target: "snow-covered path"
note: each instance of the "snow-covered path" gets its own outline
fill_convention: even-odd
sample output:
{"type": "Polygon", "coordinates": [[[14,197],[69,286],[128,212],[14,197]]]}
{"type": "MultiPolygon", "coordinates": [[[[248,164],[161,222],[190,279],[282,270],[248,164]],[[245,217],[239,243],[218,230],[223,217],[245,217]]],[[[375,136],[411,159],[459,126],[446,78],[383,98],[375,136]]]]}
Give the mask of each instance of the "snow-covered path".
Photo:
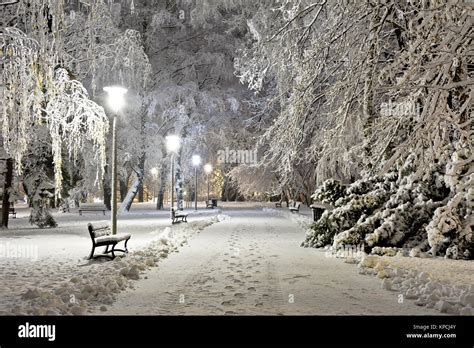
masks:
{"type": "Polygon", "coordinates": [[[304,237],[304,232],[291,220],[259,210],[225,211],[232,218],[204,229],[185,246],[145,274],[145,278],[135,283],[135,289],[129,289],[119,294],[116,301],[104,314],[165,314],[208,315],[239,314],[245,315],[340,314],[419,315],[440,314],[434,310],[415,306],[410,299],[398,304],[398,293],[381,289],[379,279],[359,274],[356,266],[325,255],[321,250],[300,248],[300,244],[304,237]]]}

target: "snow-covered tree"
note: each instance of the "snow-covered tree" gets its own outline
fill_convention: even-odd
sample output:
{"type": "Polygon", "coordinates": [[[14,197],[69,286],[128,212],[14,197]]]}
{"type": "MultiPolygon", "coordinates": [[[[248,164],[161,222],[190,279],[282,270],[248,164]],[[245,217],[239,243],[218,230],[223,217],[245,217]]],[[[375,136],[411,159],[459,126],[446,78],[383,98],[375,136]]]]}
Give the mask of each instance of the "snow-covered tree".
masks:
{"type": "MultiPolygon", "coordinates": [[[[427,224],[427,234],[423,228],[407,226],[404,237],[395,232],[401,243],[414,227],[425,242],[423,250],[430,249],[434,255],[456,247],[460,249],[458,255],[468,255],[472,237],[469,186],[471,186],[472,140],[472,70],[468,52],[472,42],[470,7],[463,1],[398,2],[394,1],[379,2],[315,1],[300,0],[267,3],[247,21],[254,40],[242,49],[236,68],[241,81],[261,95],[267,95],[269,99],[262,109],[273,110],[261,122],[264,131],[257,146],[265,153],[260,165],[273,167],[283,183],[289,185],[300,182],[296,176],[300,168],[314,168],[302,182],[309,182],[312,177],[320,185],[327,179],[333,178],[348,184],[359,178],[363,180],[395,170],[406,162],[414,164],[413,173],[399,178],[394,195],[406,185],[405,180],[417,182],[423,189],[437,177],[445,176],[445,202],[438,207],[431,205],[419,219],[420,224],[427,224]]],[[[369,233],[374,226],[369,226],[362,234],[368,233],[382,244],[392,232],[384,228],[369,233]]],[[[359,210],[352,219],[340,220],[343,225],[331,231],[337,234],[357,224],[359,210]]],[[[346,232],[348,238],[359,236],[359,232],[346,232]]],[[[337,209],[325,217],[338,215],[337,209]]],[[[324,243],[333,241],[331,235],[324,243]]]]}

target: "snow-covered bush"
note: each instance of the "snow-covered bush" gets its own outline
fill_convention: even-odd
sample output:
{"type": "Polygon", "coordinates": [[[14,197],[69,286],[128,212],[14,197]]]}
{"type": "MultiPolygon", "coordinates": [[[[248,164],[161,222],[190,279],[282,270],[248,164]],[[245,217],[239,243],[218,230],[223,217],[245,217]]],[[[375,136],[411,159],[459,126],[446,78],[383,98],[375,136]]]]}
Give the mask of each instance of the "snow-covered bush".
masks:
{"type": "MultiPolygon", "coordinates": [[[[364,217],[369,215],[388,199],[389,191],[385,188],[390,187],[389,182],[393,179],[393,175],[389,174],[381,177],[371,177],[366,180],[358,180],[348,188],[346,196],[338,198],[335,203],[337,207],[333,211],[326,210],[322,215],[320,219],[311,226],[314,232],[308,233],[302,246],[311,247],[322,247],[328,244],[333,243],[335,235],[350,229],[359,222],[361,223],[360,228],[366,228],[366,225],[362,224],[364,217]]],[[[352,233],[344,238],[345,244],[356,244],[360,242],[359,233],[354,234],[352,233]]],[[[372,227],[370,224],[366,232],[370,231],[372,227]]],[[[333,184],[323,185],[327,187],[333,184]]],[[[315,196],[319,193],[315,193],[315,196]]]]}
{"type": "Polygon", "coordinates": [[[346,193],[345,187],[341,183],[340,181],[332,179],[328,179],[318,188],[312,196],[313,200],[318,201],[325,203],[331,204],[335,204],[338,199],[344,197],[346,193]]]}
{"type": "Polygon", "coordinates": [[[31,225],[36,225],[40,228],[51,227],[56,227],[57,224],[52,215],[49,208],[49,202],[54,196],[54,186],[52,183],[45,181],[41,181],[33,197],[33,208],[30,214],[29,221],[31,225]]]}
{"type": "MultiPolygon", "coordinates": [[[[312,225],[302,245],[308,247],[322,247],[330,243],[336,251],[344,246],[362,244],[373,253],[379,254],[384,253],[385,248],[405,248],[418,250],[417,254],[430,251],[432,255],[442,254],[452,258],[469,258],[472,254],[472,232],[469,224],[465,225],[460,217],[471,214],[468,206],[472,205],[472,190],[468,189],[450,199],[452,193],[446,185],[442,175],[442,166],[432,166],[430,173],[420,178],[415,165],[415,156],[409,156],[402,164],[397,172],[391,172],[381,176],[371,176],[359,180],[349,186],[344,197],[339,198],[334,211],[326,211],[319,220],[312,225]],[[459,207],[457,211],[452,207],[455,203],[459,207]]],[[[324,190],[319,189],[317,194],[324,190]]]]}
{"type": "Polygon", "coordinates": [[[46,202],[42,200],[38,202],[34,205],[35,209],[31,213],[29,220],[30,224],[38,226],[39,228],[52,227],[56,227],[57,224],[52,215],[48,207],[46,202]]]}
{"type": "Polygon", "coordinates": [[[458,148],[452,155],[446,166],[444,179],[451,192],[449,201],[444,205],[436,210],[432,219],[426,229],[431,253],[435,255],[439,253],[451,258],[472,258],[474,255],[474,241],[472,229],[473,221],[474,175],[472,172],[473,168],[472,153],[468,145],[464,143],[459,142],[455,144],[458,148]]]}

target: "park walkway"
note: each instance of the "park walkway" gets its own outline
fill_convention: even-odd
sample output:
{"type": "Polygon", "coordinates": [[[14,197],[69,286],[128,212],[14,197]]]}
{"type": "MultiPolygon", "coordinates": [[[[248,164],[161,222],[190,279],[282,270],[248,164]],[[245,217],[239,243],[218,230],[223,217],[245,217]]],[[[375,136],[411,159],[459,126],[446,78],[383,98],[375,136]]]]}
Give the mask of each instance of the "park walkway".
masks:
{"type": "Polygon", "coordinates": [[[400,305],[397,293],[381,289],[379,280],[373,277],[359,274],[356,266],[331,257],[326,257],[324,251],[301,248],[300,244],[304,237],[304,232],[293,221],[258,209],[243,210],[224,211],[231,219],[212,225],[193,238],[176,253],[145,274],[143,279],[135,283],[135,287],[119,294],[117,300],[104,314],[131,314],[148,315],[152,314],[203,315],[254,315],[258,314],[279,315],[302,314],[306,315],[345,314],[414,315],[437,314],[434,310],[418,307],[408,300],[400,305]]]}

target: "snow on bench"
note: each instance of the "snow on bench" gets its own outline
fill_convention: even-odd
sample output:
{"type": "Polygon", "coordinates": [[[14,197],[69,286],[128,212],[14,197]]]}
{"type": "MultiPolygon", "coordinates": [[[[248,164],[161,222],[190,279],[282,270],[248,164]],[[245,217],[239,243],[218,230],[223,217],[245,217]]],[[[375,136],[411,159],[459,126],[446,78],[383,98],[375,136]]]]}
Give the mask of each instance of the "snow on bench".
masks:
{"type": "Polygon", "coordinates": [[[182,211],[178,210],[179,211],[172,210],[172,222],[173,224],[179,222],[179,219],[181,219],[181,222],[186,222],[187,224],[187,219],[188,213],[186,213],[182,211]]]}
{"type": "Polygon", "coordinates": [[[88,211],[95,212],[102,211],[104,216],[107,209],[104,204],[81,204],[79,207],[78,211],[80,216],[82,216],[82,212],[88,211]]]}
{"type": "Polygon", "coordinates": [[[299,212],[300,206],[301,206],[301,202],[294,201],[290,201],[289,204],[288,208],[292,213],[299,212]]]}
{"type": "Polygon", "coordinates": [[[212,200],[207,200],[209,201],[205,201],[206,205],[206,209],[209,208],[213,209],[214,208],[214,204],[213,204],[212,200]]]}
{"type": "Polygon", "coordinates": [[[127,244],[132,235],[125,233],[118,234],[112,235],[109,226],[104,226],[95,228],[90,222],[88,225],[88,229],[92,242],[92,249],[89,258],[90,259],[94,258],[94,252],[96,247],[107,246],[103,254],[96,256],[97,257],[109,257],[113,259],[115,258],[115,251],[119,251],[121,252],[128,253],[127,244]],[[115,247],[120,241],[124,241],[124,249],[115,249],[115,247]],[[109,250],[109,246],[113,246],[111,250],[109,250]],[[112,256],[108,255],[111,252],[112,256]]]}

